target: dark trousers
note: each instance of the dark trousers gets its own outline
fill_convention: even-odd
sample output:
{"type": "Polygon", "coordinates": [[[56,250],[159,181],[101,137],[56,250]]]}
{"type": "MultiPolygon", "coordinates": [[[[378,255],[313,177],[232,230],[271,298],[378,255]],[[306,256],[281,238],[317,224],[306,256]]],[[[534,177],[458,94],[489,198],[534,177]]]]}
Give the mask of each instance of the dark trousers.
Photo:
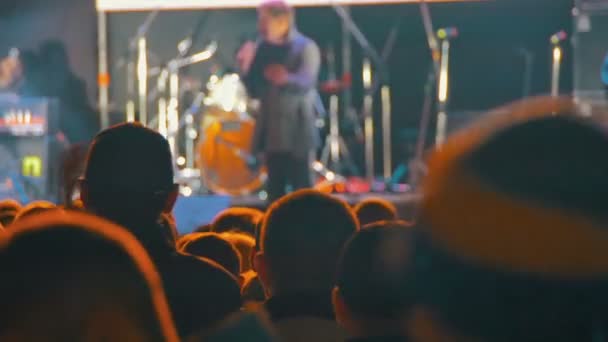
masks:
{"type": "Polygon", "coordinates": [[[312,186],[312,182],[310,168],[310,160],[296,157],[289,153],[277,152],[266,153],[266,164],[268,172],[267,190],[268,194],[268,199],[271,203],[288,193],[287,187],[290,186],[292,191],[304,188],[308,188],[312,186]]]}

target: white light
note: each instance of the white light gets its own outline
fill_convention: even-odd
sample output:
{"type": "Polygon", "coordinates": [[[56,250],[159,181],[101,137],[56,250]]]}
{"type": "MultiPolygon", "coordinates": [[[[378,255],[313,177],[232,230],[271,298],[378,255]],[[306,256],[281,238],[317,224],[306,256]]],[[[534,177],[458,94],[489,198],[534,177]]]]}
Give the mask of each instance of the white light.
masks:
{"type": "Polygon", "coordinates": [[[325,178],[329,181],[331,182],[335,180],[335,174],[332,172],[330,171],[326,173],[325,178]]]}
{"type": "Polygon", "coordinates": [[[313,170],[315,170],[317,172],[321,172],[323,169],[324,168],[322,163],[318,161],[314,161],[312,165],[313,170]]]}
{"type": "Polygon", "coordinates": [[[562,55],[562,51],[560,47],[555,47],[553,50],[553,58],[555,62],[557,62],[561,61],[562,55]]]}
{"type": "Polygon", "coordinates": [[[188,197],[192,195],[193,191],[190,187],[186,186],[183,186],[181,190],[182,195],[188,197]]]}
{"type": "Polygon", "coordinates": [[[265,191],[260,191],[258,195],[259,199],[264,201],[268,199],[268,193],[265,191]]]}
{"type": "Polygon", "coordinates": [[[449,51],[449,42],[445,39],[442,44],[442,55],[440,69],[439,90],[438,88],[439,96],[439,102],[446,102],[448,97],[448,88],[449,76],[448,72],[449,66],[449,61],[448,57],[449,51]]]}
{"type": "Polygon", "coordinates": [[[369,59],[365,59],[363,65],[363,72],[362,76],[363,80],[363,84],[365,88],[369,88],[371,85],[371,77],[372,79],[371,72],[371,67],[369,59]]]}
{"type": "Polygon", "coordinates": [[[182,156],[181,156],[177,158],[176,162],[178,166],[182,166],[185,165],[186,161],[186,159],[182,156]]]}

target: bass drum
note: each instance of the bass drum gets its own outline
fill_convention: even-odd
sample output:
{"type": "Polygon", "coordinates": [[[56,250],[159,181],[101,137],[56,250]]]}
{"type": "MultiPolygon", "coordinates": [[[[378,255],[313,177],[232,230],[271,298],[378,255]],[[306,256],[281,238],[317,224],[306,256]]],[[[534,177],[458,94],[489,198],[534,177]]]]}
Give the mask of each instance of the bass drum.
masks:
{"type": "Polygon", "coordinates": [[[251,156],[251,142],[254,132],[255,120],[248,115],[234,112],[224,112],[217,108],[210,108],[210,112],[205,113],[201,129],[202,133],[198,148],[198,162],[202,178],[207,188],[216,193],[228,195],[247,195],[261,188],[265,181],[267,176],[265,169],[261,168],[254,170],[248,166],[247,161],[251,156]]]}

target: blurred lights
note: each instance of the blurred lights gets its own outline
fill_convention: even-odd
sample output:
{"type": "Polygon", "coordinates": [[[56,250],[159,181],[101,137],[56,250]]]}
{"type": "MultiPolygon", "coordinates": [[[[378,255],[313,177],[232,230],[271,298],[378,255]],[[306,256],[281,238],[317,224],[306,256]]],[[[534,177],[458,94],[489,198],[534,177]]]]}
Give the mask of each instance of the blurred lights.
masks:
{"type": "Polygon", "coordinates": [[[182,156],[181,156],[177,158],[176,162],[178,166],[184,166],[186,162],[186,159],[182,156]]]}
{"type": "Polygon", "coordinates": [[[188,197],[192,195],[193,193],[193,189],[188,186],[183,186],[181,189],[181,194],[186,197],[188,197]]]}
{"type": "Polygon", "coordinates": [[[449,81],[449,52],[450,44],[448,40],[444,40],[442,43],[442,55],[440,69],[440,73],[439,86],[438,93],[439,101],[443,103],[447,101],[448,97],[449,81]]]}
{"type": "Polygon", "coordinates": [[[562,51],[560,47],[554,47],[553,52],[553,58],[555,62],[560,62],[562,57],[562,51]]]}
{"type": "MultiPolygon", "coordinates": [[[[217,8],[253,8],[258,6],[263,0],[207,0],[203,1],[199,0],[96,0],[96,6],[99,11],[131,11],[154,10],[202,9],[217,8]]],[[[401,3],[418,3],[420,0],[287,0],[292,6],[327,6],[335,4],[340,5],[359,5],[401,3]]],[[[464,2],[481,2],[484,0],[426,0],[426,2],[433,3],[464,2]]]]}

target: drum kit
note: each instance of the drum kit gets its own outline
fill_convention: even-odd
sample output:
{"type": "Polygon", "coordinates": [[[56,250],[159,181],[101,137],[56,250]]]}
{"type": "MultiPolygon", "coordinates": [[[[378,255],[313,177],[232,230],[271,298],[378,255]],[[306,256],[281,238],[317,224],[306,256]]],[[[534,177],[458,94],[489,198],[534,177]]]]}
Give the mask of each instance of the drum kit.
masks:
{"type": "Polygon", "coordinates": [[[248,161],[252,157],[249,152],[256,121],[252,114],[255,110],[255,105],[248,101],[245,88],[238,74],[230,73],[220,77],[213,75],[207,85],[208,95],[204,100],[205,110],[201,112],[200,136],[198,142],[197,164],[204,186],[209,190],[215,193],[233,195],[246,195],[262,187],[266,177],[266,172],[264,168],[250,168],[248,161]]]}
{"type": "Polygon", "coordinates": [[[249,160],[254,157],[249,153],[256,122],[255,114],[257,107],[255,101],[249,99],[245,87],[238,74],[234,73],[219,74],[214,72],[210,77],[202,92],[193,99],[192,104],[182,116],[177,129],[168,129],[166,135],[169,141],[173,141],[177,182],[182,186],[182,193],[188,195],[194,192],[209,192],[225,195],[245,195],[252,194],[263,186],[267,175],[264,167],[251,168],[249,160]],[[186,154],[178,153],[179,146],[183,146],[186,154]]]}

